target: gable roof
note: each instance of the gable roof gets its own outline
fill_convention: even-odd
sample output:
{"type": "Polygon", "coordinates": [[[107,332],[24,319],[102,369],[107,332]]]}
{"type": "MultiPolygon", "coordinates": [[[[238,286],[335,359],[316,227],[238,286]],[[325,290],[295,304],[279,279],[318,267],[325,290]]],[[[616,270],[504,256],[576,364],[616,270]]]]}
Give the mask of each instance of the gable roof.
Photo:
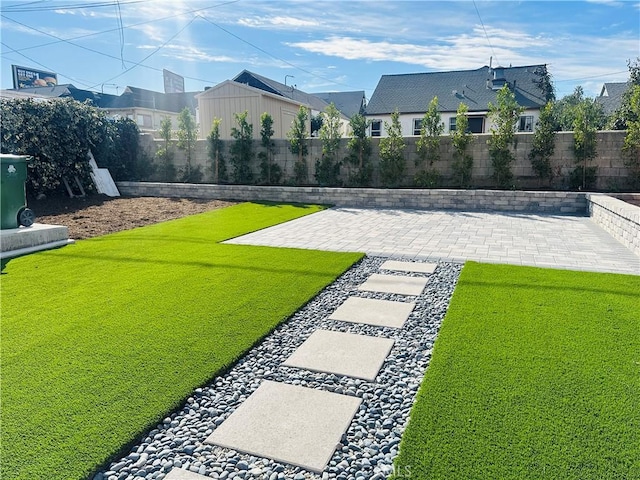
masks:
{"type": "Polygon", "coordinates": [[[539,108],[546,104],[543,91],[533,82],[540,78],[540,70],[545,65],[533,65],[516,67],[498,67],[491,69],[487,66],[474,70],[388,75],[382,76],[366,108],[366,115],[390,114],[397,108],[400,113],[422,113],[427,111],[430,101],[437,95],[440,112],[456,112],[460,103],[465,103],[470,111],[488,111],[490,101],[495,103],[497,90],[491,88],[495,78],[498,87],[507,82],[514,93],[518,104],[526,108],[539,108]]]}
{"type": "Polygon", "coordinates": [[[46,97],[57,98],[65,98],[69,97],[81,102],[89,100],[96,106],[100,106],[100,102],[111,97],[116,98],[116,96],[108,94],[103,94],[87,90],[77,88],[72,84],[60,84],[62,85],[37,87],[23,88],[16,91],[26,94],[33,94],[46,97]]]}
{"type": "Polygon", "coordinates": [[[299,90],[293,86],[289,86],[247,70],[244,70],[232,80],[271,93],[288,98],[295,101],[309,106],[316,111],[323,111],[329,104],[317,96],[299,90]]]}
{"type": "Polygon", "coordinates": [[[343,113],[346,117],[350,118],[356,114],[364,112],[365,102],[365,91],[348,91],[346,92],[337,92],[315,93],[313,94],[320,98],[328,104],[333,103],[338,110],[343,113]]]}
{"type": "Polygon", "coordinates": [[[611,82],[609,83],[604,83],[599,97],[596,97],[596,102],[602,106],[605,115],[611,115],[619,108],[622,102],[622,97],[629,87],[629,82],[611,82]]]}

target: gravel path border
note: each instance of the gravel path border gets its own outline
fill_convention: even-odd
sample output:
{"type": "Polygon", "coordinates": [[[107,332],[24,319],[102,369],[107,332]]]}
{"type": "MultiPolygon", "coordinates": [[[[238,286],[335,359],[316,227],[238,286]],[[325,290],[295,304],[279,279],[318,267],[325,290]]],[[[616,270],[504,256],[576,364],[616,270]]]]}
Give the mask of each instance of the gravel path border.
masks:
{"type": "Polygon", "coordinates": [[[196,389],[180,410],[173,413],[147,435],[143,442],[133,448],[129,454],[110,464],[107,470],[97,473],[92,480],[162,480],[172,468],[181,468],[215,479],[266,479],[270,480],[339,479],[383,480],[392,473],[394,459],[416,394],[430,360],[432,347],[461,271],[462,264],[441,262],[433,275],[380,270],[380,266],[388,257],[365,257],[319,294],[253,349],[226,374],[217,378],[207,387],[196,389]],[[217,425],[221,424],[260,384],[262,380],[270,380],[361,397],[363,402],[325,471],[320,475],[292,466],[203,443],[217,425]],[[315,329],[320,329],[392,338],[396,341],[374,382],[280,366],[315,329]],[[350,296],[409,302],[415,302],[416,306],[402,329],[364,325],[327,319],[329,315],[350,296]],[[372,274],[381,272],[392,275],[428,277],[427,287],[419,297],[360,291],[356,289],[372,274]]]}

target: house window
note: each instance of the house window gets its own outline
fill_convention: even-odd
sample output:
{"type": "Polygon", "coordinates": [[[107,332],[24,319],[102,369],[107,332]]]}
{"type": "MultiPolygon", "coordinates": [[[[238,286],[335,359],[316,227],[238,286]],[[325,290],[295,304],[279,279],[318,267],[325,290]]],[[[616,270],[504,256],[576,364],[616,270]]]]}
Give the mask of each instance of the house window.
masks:
{"type": "Polygon", "coordinates": [[[519,122],[519,126],[518,131],[523,132],[532,132],[533,130],[533,116],[529,115],[525,116],[520,116],[519,122]]]}
{"type": "Polygon", "coordinates": [[[374,137],[380,137],[381,135],[381,131],[382,121],[380,120],[373,120],[371,123],[371,136],[374,137]]]}
{"type": "Polygon", "coordinates": [[[422,123],[422,119],[413,119],[413,135],[417,136],[421,135],[422,123]]]}
{"type": "MultiPolygon", "coordinates": [[[[484,133],[484,117],[468,117],[467,133],[484,133]]],[[[451,117],[449,120],[449,131],[452,132],[456,130],[456,117],[451,117]]]]}
{"type": "Polygon", "coordinates": [[[151,128],[152,126],[152,119],[151,115],[147,115],[139,114],[137,116],[137,122],[138,126],[145,128],[151,128]]]}

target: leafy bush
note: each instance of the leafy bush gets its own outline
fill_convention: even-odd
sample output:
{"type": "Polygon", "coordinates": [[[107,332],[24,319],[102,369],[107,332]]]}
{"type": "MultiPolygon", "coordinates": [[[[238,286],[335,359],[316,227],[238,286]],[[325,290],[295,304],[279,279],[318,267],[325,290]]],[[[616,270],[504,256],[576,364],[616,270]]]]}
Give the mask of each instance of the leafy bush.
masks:
{"type": "Polygon", "coordinates": [[[81,103],[71,99],[63,99],[47,102],[36,102],[31,99],[0,100],[1,152],[32,156],[26,188],[30,194],[50,193],[61,188],[63,178],[70,180],[77,176],[87,190],[91,190],[93,183],[90,177],[88,153],[92,151],[99,167],[109,168],[115,180],[140,180],[152,173],[149,160],[139,147],[137,126],[130,119],[109,120],[104,112],[86,103],[81,103]]]}
{"type": "Polygon", "coordinates": [[[551,158],[555,150],[555,123],[553,104],[549,102],[541,109],[540,116],[534,131],[531,151],[529,153],[529,158],[533,170],[541,181],[546,179],[551,180],[553,173],[551,163],[551,158]]]}
{"type": "Polygon", "coordinates": [[[624,145],[622,149],[622,154],[625,166],[630,170],[630,186],[634,189],[640,188],[640,85],[634,85],[631,89],[629,104],[629,110],[630,114],[627,121],[627,135],[625,136],[624,145]]]}
{"type": "Polygon", "coordinates": [[[331,157],[323,155],[321,159],[316,159],[314,177],[320,186],[340,186],[340,163],[334,162],[331,157]]]}
{"type": "Polygon", "coordinates": [[[253,125],[247,122],[248,111],[238,114],[234,114],[237,125],[237,127],[232,127],[231,135],[235,140],[230,148],[231,156],[231,161],[234,167],[233,178],[235,183],[242,184],[251,184],[253,180],[253,173],[251,167],[251,163],[254,157],[253,144],[253,125]]]}
{"type": "Polygon", "coordinates": [[[473,163],[473,159],[472,155],[468,153],[468,148],[473,138],[472,134],[467,131],[468,127],[468,119],[467,115],[468,109],[465,103],[460,103],[457,111],[456,120],[456,129],[451,135],[452,144],[454,148],[452,170],[459,186],[464,188],[471,186],[471,180],[473,163]]]}
{"type": "Polygon", "coordinates": [[[302,105],[292,123],[291,129],[286,133],[290,143],[289,148],[292,154],[297,155],[297,159],[294,165],[294,176],[296,184],[302,184],[307,182],[308,177],[306,159],[308,152],[308,143],[307,122],[309,118],[309,110],[303,105],[302,105]]]}
{"type": "Polygon", "coordinates": [[[260,161],[260,182],[269,185],[279,183],[282,175],[282,170],[279,165],[273,163],[273,158],[275,154],[275,143],[272,138],[274,134],[273,123],[273,119],[271,115],[266,112],[261,115],[261,129],[260,133],[261,137],[261,146],[265,149],[257,154],[260,161]]]}
{"type": "Polygon", "coordinates": [[[391,124],[385,121],[384,125],[387,136],[380,139],[379,150],[380,148],[380,177],[383,185],[389,187],[397,187],[400,183],[405,172],[406,164],[404,154],[405,145],[397,108],[391,115],[391,124]]]}
{"type": "Polygon", "coordinates": [[[513,173],[511,169],[511,164],[515,162],[515,156],[512,149],[515,143],[515,133],[519,117],[524,108],[519,106],[515,98],[515,94],[510,89],[506,83],[497,93],[496,104],[489,103],[489,117],[492,121],[493,125],[490,130],[492,135],[488,141],[490,158],[493,169],[493,176],[499,188],[508,188],[513,186],[513,173]]]}
{"type": "Polygon", "coordinates": [[[349,174],[348,181],[349,185],[360,186],[370,185],[373,169],[370,160],[372,149],[371,139],[367,134],[367,130],[371,122],[360,114],[356,114],[350,120],[350,127],[353,135],[348,142],[348,154],[345,160],[349,168],[349,174]]]}

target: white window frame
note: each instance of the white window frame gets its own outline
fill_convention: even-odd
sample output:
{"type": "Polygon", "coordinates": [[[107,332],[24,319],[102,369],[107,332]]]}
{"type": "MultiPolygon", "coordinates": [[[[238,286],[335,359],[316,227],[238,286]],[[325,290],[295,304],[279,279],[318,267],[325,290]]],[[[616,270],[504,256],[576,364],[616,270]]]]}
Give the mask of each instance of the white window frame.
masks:
{"type": "Polygon", "coordinates": [[[457,117],[454,116],[449,118],[449,132],[453,132],[457,130],[456,129],[457,117]]]}
{"type": "Polygon", "coordinates": [[[375,119],[371,121],[370,131],[372,137],[380,137],[382,132],[382,120],[376,119],[375,119]],[[374,124],[378,123],[378,128],[374,130],[374,124]]]}
{"type": "Polygon", "coordinates": [[[534,119],[533,115],[521,115],[519,119],[518,127],[518,131],[521,132],[533,132],[534,126],[533,121],[534,123],[534,119]]]}
{"type": "Polygon", "coordinates": [[[419,136],[421,135],[422,125],[423,118],[414,118],[413,121],[413,135],[415,136],[419,136]]]}

